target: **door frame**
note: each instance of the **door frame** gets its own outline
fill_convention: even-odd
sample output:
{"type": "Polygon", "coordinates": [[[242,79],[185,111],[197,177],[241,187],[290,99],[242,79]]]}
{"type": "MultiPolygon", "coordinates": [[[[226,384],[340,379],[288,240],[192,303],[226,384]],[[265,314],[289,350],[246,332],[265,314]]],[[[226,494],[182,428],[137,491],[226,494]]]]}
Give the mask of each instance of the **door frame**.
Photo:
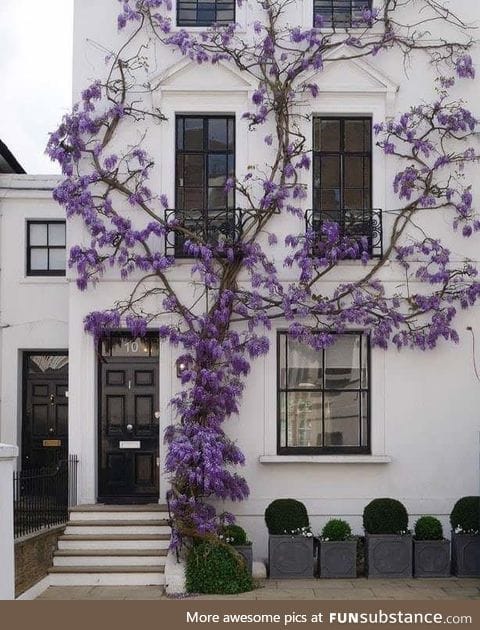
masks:
{"type": "MultiPolygon", "coordinates": [[[[96,465],[96,502],[101,503],[133,505],[142,503],[140,496],[136,501],[134,496],[116,497],[102,496],[100,492],[101,488],[101,468],[102,446],[102,398],[103,394],[102,373],[102,364],[104,361],[102,354],[102,343],[106,340],[106,336],[97,342],[95,349],[96,353],[97,385],[97,397],[96,406],[97,410],[96,429],[97,448],[96,449],[97,458],[96,465]]],[[[130,336],[134,339],[129,330],[120,329],[111,332],[108,337],[112,338],[130,336]]],[[[160,357],[143,357],[148,359],[153,363],[156,358],[158,368],[157,397],[160,398],[160,367],[159,363],[160,357]]],[[[142,357],[138,357],[133,356],[129,358],[125,357],[117,357],[119,363],[123,361],[141,362],[142,357]]],[[[157,473],[158,482],[157,487],[157,494],[151,497],[152,500],[159,501],[160,493],[160,469],[157,473]]],[[[158,339],[158,332],[154,330],[148,330],[143,338],[158,339]]],[[[160,424],[157,447],[157,461],[156,463],[160,461],[160,424]]]]}
{"type": "MultiPolygon", "coordinates": [[[[21,388],[21,413],[20,417],[21,423],[21,438],[20,455],[19,459],[21,468],[23,468],[25,453],[24,451],[26,443],[25,438],[25,424],[24,420],[26,415],[28,393],[27,380],[27,367],[29,357],[43,354],[53,356],[69,356],[69,352],[68,349],[60,350],[53,350],[42,348],[44,349],[22,350],[22,373],[21,377],[22,381],[21,388]]],[[[67,405],[67,442],[69,434],[68,430],[69,416],[69,408],[67,405]]],[[[67,393],[69,386],[69,364],[68,366],[67,393]]],[[[67,458],[69,454],[69,446],[67,452],[67,458]]]]}

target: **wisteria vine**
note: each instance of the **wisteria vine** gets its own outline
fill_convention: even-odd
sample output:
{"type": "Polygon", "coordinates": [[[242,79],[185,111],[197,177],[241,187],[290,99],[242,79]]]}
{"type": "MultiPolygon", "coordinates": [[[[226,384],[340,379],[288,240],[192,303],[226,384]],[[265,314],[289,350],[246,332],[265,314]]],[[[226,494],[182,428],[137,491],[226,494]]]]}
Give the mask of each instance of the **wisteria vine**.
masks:
{"type": "MultiPolygon", "coordinates": [[[[284,322],[291,336],[319,350],[335,343],[335,334],[355,327],[369,332],[372,345],[431,349],[441,340],[458,340],[453,324],[457,310],[476,303],[480,290],[476,269],[471,262],[453,263],[449,250],[436,237],[422,233],[413,241],[414,217],[424,212],[451,212],[453,228],[467,238],[480,229],[470,185],[464,184],[464,167],[479,160],[474,144],[479,122],[464,104],[448,96],[457,79],[474,79],[475,73],[470,52],[473,43],[467,26],[438,0],[385,0],[379,9],[364,8],[351,28],[333,28],[318,14],[311,29],[291,25],[294,0],[263,0],[255,3],[255,16],[246,33],[239,24],[215,25],[196,33],[173,26],[171,0],[121,0],[118,28],[126,33],[122,48],[107,57],[108,75],[83,90],[81,101],[50,136],[47,153],[61,165],[65,178],[53,195],[65,207],[68,219],[81,221],[89,238],[71,248],[69,265],[76,271],[78,289],[85,290],[107,274],[118,273],[126,282],[126,296],[106,311],[91,312],[85,319],[85,330],[98,338],[124,326],[135,336],[144,336],[148,329],[157,329],[161,340],[177,347],[185,369],[181,375],[182,390],[171,400],[176,418],[165,434],[175,547],[189,536],[211,535],[219,528],[219,517],[211,499],[243,500],[249,495],[247,482],[234,470],[244,463],[244,455],[223,429],[226,420],[237,413],[252,360],[269,353],[267,332],[276,318],[284,322]],[[320,76],[325,64],[383,54],[399,49],[406,64],[413,55],[427,55],[438,76],[436,101],[418,104],[389,122],[375,121],[376,142],[399,167],[392,185],[400,204],[381,259],[372,260],[367,235],[349,235],[338,222],[326,221],[314,229],[302,230],[307,192],[303,176],[311,168],[311,150],[301,129],[309,117],[301,106],[307,99],[322,99],[319,85],[309,77],[320,76]],[[259,132],[264,124],[275,130],[263,136],[270,155],[268,164],[256,165],[225,180],[225,191],[234,191],[244,219],[240,236],[214,239],[165,211],[171,207],[165,194],[152,188],[155,157],[147,153],[144,141],[153,125],[162,124],[164,116],[147,97],[159,87],[145,80],[145,69],[158,45],[200,64],[230,64],[255,83],[250,110],[243,114],[251,132],[259,132]],[[183,299],[175,288],[176,259],[164,250],[164,240],[181,239],[189,264],[194,298],[183,299]],[[358,278],[326,290],[324,280],[345,260],[358,260],[358,278]],[[280,246],[270,223],[283,213],[298,218],[299,229],[280,246]],[[378,277],[385,263],[398,265],[406,277],[403,288],[391,293],[378,277]],[[285,251],[284,264],[293,279],[281,280],[272,252],[285,251]],[[459,39],[434,38],[437,23],[448,24],[459,39]],[[121,147],[123,131],[137,129],[138,142],[121,147]],[[415,3],[418,19],[414,25],[401,19],[415,3]]],[[[222,522],[234,519],[230,514],[221,514],[222,522]]]]}

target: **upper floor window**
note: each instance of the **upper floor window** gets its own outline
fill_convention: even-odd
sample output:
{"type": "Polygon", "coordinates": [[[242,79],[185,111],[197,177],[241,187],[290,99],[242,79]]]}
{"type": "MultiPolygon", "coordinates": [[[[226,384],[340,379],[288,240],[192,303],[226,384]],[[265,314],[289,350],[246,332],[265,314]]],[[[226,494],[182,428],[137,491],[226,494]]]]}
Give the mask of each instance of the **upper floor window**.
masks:
{"type": "Polygon", "coordinates": [[[363,9],[371,9],[372,5],[372,0],[314,0],[314,24],[316,16],[321,15],[323,19],[324,26],[332,28],[350,28],[360,23],[362,16],[363,9]]]}
{"type": "Polygon", "coordinates": [[[187,27],[208,27],[215,23],[222,24],[227,24],[235,22],[235,0],[177,0],[177,25],[187,27]]]}
{"type": "Polygon", "coordinates": [[[369,348],[368,336],[361,333],[337,334],[335,344],[324,350],[317,351],[306,345],[291,339],[286,332],[279,332],[278,340],[278,454],[291,454],[368,453],[370,449],[370,423],[369,419],[370,397],[369,348]]]}
{"type": "Polygon", "coordinates": [[[66,221],[27,221],[27,275],[32,276],[43,276],[50,275],[61,276],[65,275],[66,267],[66,221]]]}

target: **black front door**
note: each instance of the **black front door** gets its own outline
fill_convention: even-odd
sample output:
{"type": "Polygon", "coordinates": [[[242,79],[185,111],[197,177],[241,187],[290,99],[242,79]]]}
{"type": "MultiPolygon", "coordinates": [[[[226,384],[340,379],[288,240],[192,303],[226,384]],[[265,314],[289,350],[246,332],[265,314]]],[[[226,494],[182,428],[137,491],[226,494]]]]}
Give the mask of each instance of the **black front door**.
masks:
{"type": "Polygon", "coordinates": [[[104,344],[100,365],[99,453],[99,502],[140,503],[158,500],[159,493],[158,484],[159,429],[158,408],[158,358],[152,350],[152,341],[133,340],[123,337],[116,346],[104,344]],[[133,348],[127,354],[125,347],[133,348]]]}
{"type": "Polygon", "coordinates": [[[22,444],[22,468],[27,469],[49,467],[53,467],[68,457],[68,355],[64,353],[44,351],[46,352],[29,352],[24,354],[23,369],[23,391],[22,444]]]}

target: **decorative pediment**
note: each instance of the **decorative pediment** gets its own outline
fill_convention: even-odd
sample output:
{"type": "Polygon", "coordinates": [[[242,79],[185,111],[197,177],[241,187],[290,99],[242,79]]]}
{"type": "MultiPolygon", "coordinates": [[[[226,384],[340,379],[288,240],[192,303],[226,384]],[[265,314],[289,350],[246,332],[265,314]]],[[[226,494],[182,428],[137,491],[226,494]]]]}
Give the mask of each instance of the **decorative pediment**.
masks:
{"type": "Polygon", "coordinates": [[[162,92],[180,92],[184,91],[193,92],[227,92],[238,91],[249,92],[257,88],[255,81],[248,74],[240,72],[232,63],[220,62],[215,64],[205,63],[200,64],[187,58],[183,58],[160,74],[150,79],[150,83],[162,92]]]}

